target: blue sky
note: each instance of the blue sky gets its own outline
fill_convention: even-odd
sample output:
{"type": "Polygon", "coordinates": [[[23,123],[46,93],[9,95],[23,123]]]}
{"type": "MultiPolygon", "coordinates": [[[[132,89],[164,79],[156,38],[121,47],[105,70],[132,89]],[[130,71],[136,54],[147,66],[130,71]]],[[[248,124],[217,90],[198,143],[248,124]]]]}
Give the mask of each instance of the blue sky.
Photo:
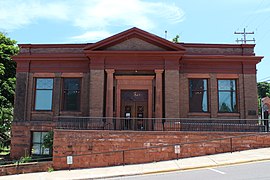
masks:
{"type": "Polygon", "coordinates": [[[269,48],[270,32],[270,0],[0,0],[0,31],[7,33],[8,36],[16,40],[19,44],[26,43],[78,43],[95,42],[112,35],[133,27],[137,27],[150,32],[159,36],[163,37],[166,29],[168,33],[166,39],[171,40],[176,34],[180,34],[180,41],[188,43],[226,43],[230,44],[235,43],[236,38],[242,39],[242,35],[235,35],[234,31],[243,31],[243,27],[248,31],[254,31],[255,35],[248,35],[248,39],[256,39],[255,55],[260,55],[265,57],[262,62],[257,65],[257,80],[260,81],[270,80],[270,52],[269,48]]]}

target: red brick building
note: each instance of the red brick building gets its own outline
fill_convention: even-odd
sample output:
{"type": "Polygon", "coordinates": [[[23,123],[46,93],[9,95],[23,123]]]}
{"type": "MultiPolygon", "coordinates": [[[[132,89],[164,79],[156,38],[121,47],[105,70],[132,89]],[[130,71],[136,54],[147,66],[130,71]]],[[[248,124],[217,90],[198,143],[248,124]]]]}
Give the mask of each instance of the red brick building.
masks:
{"type": "MultiPolygon", "coordinates": [[[[187,43],[174,43],[144,31],[137,28],[132,28],[128,30],[107,38],[96,43],[78,44],[20,44],[20,54],[13,58],[17,63],[17,77],[14,119],[12,130],[11,157],[18,157],[28,154],[47,154],[48,150],[42,147],[42,137],[49,131],[55,128],[60,116],[91,117],[107,117],[107,122],[114,125],[112,129],[123,126],[128,129],[129,122],[125,125],[115,122],[112,117],[117,118],[123,117],[128,118],[216,118],[251,119],[257,118],[258,111],[256,77],[256,64],[261,61],[262,56],[255,56],[254,49],[255,45],[249,44],[209,44],[187,43]]],[[[147,125],[147,130],[160,130],[153,123],[147,125]]],[[[144,128],[137,120],[135,130],[144,128]]]]}

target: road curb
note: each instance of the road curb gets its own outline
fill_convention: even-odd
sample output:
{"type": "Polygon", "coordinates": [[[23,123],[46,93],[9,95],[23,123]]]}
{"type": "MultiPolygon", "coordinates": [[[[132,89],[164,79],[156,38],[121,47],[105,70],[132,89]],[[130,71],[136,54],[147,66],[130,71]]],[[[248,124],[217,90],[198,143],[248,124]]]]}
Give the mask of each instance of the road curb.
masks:
{"type": "Polygon", "coordinates": [[[270,158],[266,158],[264,159],[260,159],[250,160],[235,162],[229,163],[225,163],[213,165],[209,165],[193,167],[184,168],[170,169],[166,170],[154,171],[142,173],[126,174],[118,175],[108,176],[104,176],[89,178],[90,179],[98,179],[111,178],[124,177],[129,176],[146,175],[157,174],[162,173],[166,173],[180,171],[194,170],[201,169],[217,167],[219,167],[233,165],[243,164],[255,162],[270,161],[270,158]]]}
{"type": "Polygon", "coordinates": [[[193,170],[200,169],[210,168],[217,167],[227,166],[234,165],[250,163],[256,162],[269,161],[270,161],[270,158],[267,158],[263,159],[250,160],[235,162],[229,163],[225,163],[213,165],[209,165],[193,167],[183,168],[173,169],[165,170],[155,171],[143,173],[141,174],[146,175],[162,173],[170,172],[181,171],[193,170]]]}

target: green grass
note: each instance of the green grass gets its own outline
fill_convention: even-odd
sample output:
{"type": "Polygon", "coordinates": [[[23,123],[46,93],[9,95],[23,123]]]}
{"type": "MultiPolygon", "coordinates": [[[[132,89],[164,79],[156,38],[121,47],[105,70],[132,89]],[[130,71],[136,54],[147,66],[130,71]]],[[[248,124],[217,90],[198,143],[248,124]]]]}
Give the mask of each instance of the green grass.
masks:
{"type": "Polygon", "coordinates": [[[55,170],[51,167],[49,167],[47,171],[48,173],[49,171],[49,173],[54,171],[55,170]]]}
{"type": "Polygon", "coordinates": [[[0,155],[8,155],[10,152],[10,147],[0,147],[0,155]]]}

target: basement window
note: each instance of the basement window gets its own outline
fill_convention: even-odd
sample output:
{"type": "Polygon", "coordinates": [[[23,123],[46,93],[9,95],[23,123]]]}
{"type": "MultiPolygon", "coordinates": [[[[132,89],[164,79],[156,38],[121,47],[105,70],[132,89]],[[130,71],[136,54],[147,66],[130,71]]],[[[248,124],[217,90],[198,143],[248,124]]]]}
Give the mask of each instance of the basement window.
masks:
{"type": "Polygon", "coordinates": [[[48,132],[32,132],[32,155],[49,155],[50,150],[48,149],[50,148],[45,148],[43,145],[44,140],[44,136],[48,134],[48,132]]]}

